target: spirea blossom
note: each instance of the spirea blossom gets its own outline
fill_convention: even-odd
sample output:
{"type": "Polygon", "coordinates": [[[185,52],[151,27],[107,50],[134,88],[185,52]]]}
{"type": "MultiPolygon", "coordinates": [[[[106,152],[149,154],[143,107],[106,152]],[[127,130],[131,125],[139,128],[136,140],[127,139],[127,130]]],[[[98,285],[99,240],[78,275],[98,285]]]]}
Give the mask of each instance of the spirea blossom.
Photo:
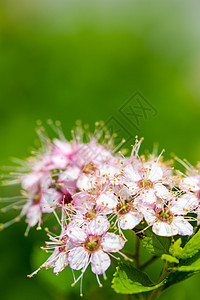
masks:
{"type": "Polygon", "coordinates": [[[59,136],[50,141],[41,126],[38,132],[41,142],[41,148],[33,153],[31,157],[24,161],[18,160],[19,165],[12,174],[5,175],[10,184],[20,184],[22,191],[20,197],[2,198],[2,202],[15,202],[4,207],[1,211],[7,211],[12,208],[19,209],[20,213],[16,218],[1,225],[2,229],[21,219],[25,216],[27,224],[26,235],[31,227],[41,228],[47,216],[53,215],[60,228],[60,232],[58,235],[48,232],[50,241],[46,242],[46,250],[51,252],[50,258],[37,270],[28,276],[31,277],[43,267],[52,268],[54,273],[58,273],[67,268],[71,268],[74,278],[74,284],[83,278],[84,273],[89,266],[95,275],[100,286],[101,286],[99,275],[106,277],[105,273],[111,264],[110,256],[118,260],[120,256],[132,260],[124,254],[123,249],[126,242],[126,231],[138,232],[137,226],[145,234],[146,228],[151,228],[152,232],[159,236],[192,235],[195,224],[200,225],[200,174],[198,168],[194,168],[187,162],[176,159],[187,168],[185,174],[173,169],[172,161],[163,161],[163,150],[158,156],[152,153],[148,155],[139,155],[139,151],[142,140],[136,139],[129,157],[125,157],[118,149],[123,145],[123,140],[118,147],[114,147],[114,140],[102,123],[97,123],[93,136],[79,126],[73,131],[71,140],[66,139],[59,125],[50,124],[59,136]],[[74,272],[81,270],[81,274],[76,278],[74,272]]]}

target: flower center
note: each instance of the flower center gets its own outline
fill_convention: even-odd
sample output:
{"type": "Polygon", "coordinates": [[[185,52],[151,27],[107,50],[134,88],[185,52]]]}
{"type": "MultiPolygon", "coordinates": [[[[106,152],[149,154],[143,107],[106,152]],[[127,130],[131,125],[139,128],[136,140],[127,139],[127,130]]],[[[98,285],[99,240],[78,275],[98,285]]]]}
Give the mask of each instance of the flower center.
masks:
{"type": "Polygon", "coordinates": [[[99,237],[92,235],[90,235],[87,240],[85,244],[86,251],[87,250],[91,252],[93,252],[97,250],[100,246],[100,241],[99,237]]]}
{"type": "Polygon", "coordinates": [[[33,204],[38,204],[40,200],[40,193],[39,193],[35,194],[35,196],[33,198],[33,204]]]}
{"type": "Polygon", "coordinates": [[[96,170],[96,166],[92,163],[88,163],[90,164],[86,164],[83,169],[83,173],[89,174],[95,171],[96,170]]]}
{"type": "Polygon", "coordinates": [[[147,189],[153,187],[153,182],[150,180],[149,179],[147,180],[141,179],[143,180],[139,180],[138,183],[138,185],[139,187],[147,189]]]}
{"type": "Polygon", "coordinates": [[[67,239],[68,238],[65,237],[61,238],[61,246],[57,249],[59,249],[59,252],[61,252],[65,250],[65,246],[67,241],[67,239]]]}
{"type": "Polygon", "coordinates": [[[63,198],[64,204],[70,204],[71,203],[73,199],[71,195],[67,190],[63,195],[63,198]]]}
{"type": "Polygon", "coordinates": [[[172,221],[173,215],[169,210],[168,208],[164,208],[162,209],[157,209],[156,211],[156,215],[158,219],[164,222],[167,222],[172,221]]]}
{"type": "Polygon", "coordinates": [[[97,210],[93,209],[92,210],[86,213],[85,216],[86,218],[90,220],[91,219],[96,215],[96,211],[97,210]]]}
{"type": "Polygon", "coordinates": [[[126,201],[124,202],[126,203],[118,203],[117,206],[117,212],[118,210],[119,214],[123,214],[121,215],[128,213],[130,211],[131,207],[130,203],[126,201]]]}

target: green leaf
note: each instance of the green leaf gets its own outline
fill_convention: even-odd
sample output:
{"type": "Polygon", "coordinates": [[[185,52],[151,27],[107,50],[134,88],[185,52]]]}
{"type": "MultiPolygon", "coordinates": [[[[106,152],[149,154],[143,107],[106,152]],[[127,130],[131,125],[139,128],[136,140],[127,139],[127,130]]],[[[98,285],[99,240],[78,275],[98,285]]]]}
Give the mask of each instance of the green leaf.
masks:
{"type": "Polygon", "coordinates": [[[167,254],[163,254],[161,257],[161,259],[166,261],[170,263],[179,263],[179,260],[177,258],[167,254]]]}
{"type": "Polygon", "coordinates": [[[189,258],[195,255],[200,249],[200,231],[198,231],[188,242],[184,247],[182,252],[181,257],[183,259],[189,258]]]}
{"type": "Polygon", "coordinates": [[[200,231],[198,231],[185,245],[182,249],[181,245],[181,241],[182,242],[180,238],[173,244],[171,246],[169,251],[171,255],[184,260],[193,257],[200,249],[200,231]]]}
{"type": "Polygon", "coordinates": [[[112,287],[116,293],[127,294],[134,294],[151,291],[161,286],[165,283],[165,280],[164,280],[158,284],[155,285],[149,278],[146,273],[142,272],[139,270],[135,269],[132,265],[123,263],[119,265],[116,269],[112,283],[112,287]]]}
{"type": "Polygon", "coordinates": [[[168,254],[169,252],[169,248],[171,243],[171,239],[172,238],[159,236],[155,234],[150,230],[146,230],[145,235],[146,233],[146,236],[143,241],[143,246],[152,254],[158,256],[162,256],[162,254],[168,254]]]}
{"type": "Polygon", "coordinates": [[[179,239],[178,239],[172,244],[171,245],[169,251],[169,253],[173,256],[178,257],[176,258],[181,258],[182,256],[183,248],[181,246],[182,241],[180,237],[179,239]]]}
{"type": "Polygon", "coordinates": [[[175,267],[171,268],[172,271],[187,272],[200,272],[200,251],[197,253],[196,253],[193,257],[183,261],[181,264],[175,267]]]}

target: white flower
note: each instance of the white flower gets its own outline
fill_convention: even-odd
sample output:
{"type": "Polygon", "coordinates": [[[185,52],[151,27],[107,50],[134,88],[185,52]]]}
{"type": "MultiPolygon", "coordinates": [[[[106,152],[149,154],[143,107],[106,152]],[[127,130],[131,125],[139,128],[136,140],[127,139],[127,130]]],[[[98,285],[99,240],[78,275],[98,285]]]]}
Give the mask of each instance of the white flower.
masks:
{"type": "Polygon", "coordinates": [[[68,258],[69,264],[72,269],[77,270],[82,269],[83,274],[90,263],[91,263],[92,272],[97,275],[104,274],[110,265],[109,252],[119,252],[123,247],[125,243],[124,239],[116,234],[107,232],[110,226],[110,224],[105,216],[99,216],[90,222],[89,222],[87,227],[81,228],[77,226],[71,226],[67,229],[67,233],[69,237],[70,242],[74,245],[73,249],[69,251],[68,258]]]}
{"type": "Polygon", "coordinates": [[[172,236],[177,234],[182,235],[193,235],[193,226],[187,221],[191,221],[196,220],[191,217],[187,220],[185,216],[188,212],[192,212],[198,206],[198,202],[197,202],[195,197],[191,194],[185,194],[176,198],[176,195],[172,195],[171,199],[168,202],[164,203],[161,202],[156,205],[147,207],[143,206],[142,211],[145,219],[149,226],[152,226],[152,231],[156,234],[162,236],[172,236]]]}
{"type": "Polygon", "coordinates": [[[164,199],[167,199],[169,195],[169,190],[165,187],[164,182],[166,183],[166,179],[163,174],[162,168],[160,166],[158,162],[154,162],[150,163],[148,162],[141,164],[136,163],[135,165],[133,160],[133,164],[129,164],[124,168],[122,173],[123,175],[124,184],[130,189],[131,194],[135,195],[136,194],[140,195],[143,202],[152,204],[156,202],[157,197],[164,199]]]}

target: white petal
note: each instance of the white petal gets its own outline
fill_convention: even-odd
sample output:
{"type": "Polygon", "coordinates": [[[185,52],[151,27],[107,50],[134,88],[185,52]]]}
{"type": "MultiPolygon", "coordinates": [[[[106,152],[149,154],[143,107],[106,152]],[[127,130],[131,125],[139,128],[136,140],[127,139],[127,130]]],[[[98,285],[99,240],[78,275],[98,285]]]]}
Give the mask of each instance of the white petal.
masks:
{"type": "Polygon", "coordinates": [[[163,176],[163,172],[161,168],[158,163],[148,163],[143,166],[146,166],[144,167],[149,169],[148,176],[147,175],[148,179],[149,179],[153,182],[160,180],[163,176]]]}
{"type": "Polygon", "coordinates": [[[58,256],[55,262],[54,273],[56,273],[60,272],[66,267],[68,263],[67,259],[67,255],[68,254],[64,253],[61,252],[58,256]]]}
{"type": "Polygon", "coordinates": [[[67,234],[72,244],[77,245],[81,244],[82,243],[87,239],[87,235],[85,231],[81,228],[80,227],[70,223],[68,226],[67,231],[66,229],[66,234],[67,234]]]}
{"type": "Polygon", "coordinates": [[[144,204],[151,205],[156,203],[157,199],[156,194],[155,196],[155,191],[152,189],[148,189],[144,190],[144,191],[140,193],[140,199],[142,199],[142,201],[144,204]]]}
{"type": "Polygon", "coordinates": [[[107,270],[111,263],[110,259],[107,253],[103,252],[104,251],[100,250],[95,252],[91,255],[91,266],[92,272],[99,275],[105,273],[106,269],[107,270]]]}
{"type": "Polygon", "coordinates": [[[178,232],[177,228],[173,223],[169,224],[166,222],[158,221],[153,224],[152,230],[156,235],[163,236],[172,236],[178,234],[178,232]]]}
{"type": "Polygon", "coordinates": [[[79,270],[87,266],[89,259],[89,255],[87,251],[82,247],[75,247],[77,248],[73,248],[70,252],[69,250],[68,258],[69,264],[71,268],[75,270],[79,270]]]}
{"type": "Polygon", "coordinates": [[[174,214],[180,215],[184,215],[198,207],[199,204],[198,199],[193,193],[187,193],[178,198],[174,199],[173,200],[170,209],[174,214]]]}
{"type": "Polygon", "coordinates": [[[55,207],[59,200],[60,196],[58,192],[54,189],[49,187],[48,192],[43,193],[41,199],[42,212],[48,212],[46,213],[52,212],[53,208],[55,208],[55,207]]]}
{"type": "MultiPolygon", "coordinates": [[[[119,192],[119,194],[121,201],[126,201],[124,200],[129,201],[132,199],[132,198],[130,190],[126,187],[124,186],[119,192]]],[[[118,193],[117,194],[118,196],[118,193]]]]}
{"type": "Polygon", "coordinates": [[[96,202],[98,206],[100,206],[104,209],[105,209],[107,213],[112,212],[112,211],[116,206],[118,202],[118,200],[116,196],[111,192],[107,191],[108,192],[101,193],[99,197],[98,197],[96,202]]]}
{"type": "Polygon", "coordinates": [[[68,155],[72,153],[72,147],[71,143],[67,142],[68,141],[63,141],[56,139],[53,140],[54,143],[57,148],[56,150],[61,152],[66,155],[68,155]]]}
{"type": "Polygon", "coordinates": [[[173,222],[178,231],[178,234],[181,235],[192,235],[193,233],[193,226],[186,220],[182,217],[178,216],[179,217],[174,217],[174,218],[173,222]]]}
{"type": "Polygon", "coordinates": [[[129,213],[122,215],[119,216],[119,224],[120,228],[124,229],[122,230],[132,229],[137,225],[138,225],[143,218],[144,217],[137,212],[134,212],[130,211],[129,213]]]}
{"type": "Polygon", "coordinates": [[[148,224],[148,225],[152,225],[155,221],[156,219],[155,212],[152,208],[143,206],[141,206],[140,209],[145,219],[148,224]]]}
{"type": "Polygon", "coordinates": [[[27,215],[28,223],[30,227],[32,227],[36,225],[41,219],[41,212],[40,205],[32,205],[28,210],[27,215]]]}
{"type": "Polygon", "coordinates": [[[69,167],[66,169],[68,170],[60,174],[59,179],[62,181],[72,181],[77,179],[80,174],[80,169],[77,167],[69,167]]]}
{"type": "Polygon", "coordinates": [[[161,183],[157,183],[154,185],[154,189],[156,192],[157,197],[162,198],[160,199],[165,199],[169,198],[170,194],[169,190],[162,184],[161,183]]]}
{"type": "Polygon", "coordinates": [[[90,234],[100,236],[106,232],[110,227],[110,224],[106,216],[97,216],[97,217],[91,220],[88,225],[87,233],[90,234]]]}
{"type": "Polygon", "coordinates": [[[21,182],[22,180],[22,187],[25,189],[29,189],[33,187],[34,185],[38,183],[38,182],[41,178],[42,174],[38,172],[32,172],[34,173],[27,174],[23,176],[22,177],[21,182]]]}
{"type": "Polygon", "coordinates": [[[93,188],[94,182],[95,179],[93,178],[95,177],[90,174],[81,174],[77,181],[77,187],[82,190],[88,190],[93,188]]]}
{"type": "Polygon", "coordinates": [[[185,190],[186,191],[190,191],[190,190],[194,192],[199,191],[200,189],[200,179],[196,176],[190,176],[192,177],[187,177],[182,179],[180,184],[181,188],[185,190]]]}
{"type": "Polygon", "coordinates": [[[85,192],[79,192],[81,193],[76,193],[73,197],[73,203],[76,209],[83,213],[83,214],[90,210],[92,210],[93,206],[95,205],[95,201],[93,196],[92,195],[85,192]]]}
{"type": "Polygon", "coordinates": [[[52,154],[51,161],[52,159],[53,168],[58,169],[64,169],[66,166],[68,162],[68,159],[65,157],[59,154],[54,154],[53,156],[52,154]]]}
{"type": "Polygon", "coordinates": [[[125,241],[121,236],[108,232],[110,233],[106,233],[102,239],[102,243],[101,244],[105,252],[117,252],[123,248],[125,243],[125,241]]]}
{"type": "Polygon", "coordinates": [[[130,164],[124,168],[124,170],[123,174],[126,179],[131,182],[139,182],[137,181],[141,180],[141,178],[140,174],[139,174],[137,169],[133,167],[135,166],[132,165],[130,164]]]}

